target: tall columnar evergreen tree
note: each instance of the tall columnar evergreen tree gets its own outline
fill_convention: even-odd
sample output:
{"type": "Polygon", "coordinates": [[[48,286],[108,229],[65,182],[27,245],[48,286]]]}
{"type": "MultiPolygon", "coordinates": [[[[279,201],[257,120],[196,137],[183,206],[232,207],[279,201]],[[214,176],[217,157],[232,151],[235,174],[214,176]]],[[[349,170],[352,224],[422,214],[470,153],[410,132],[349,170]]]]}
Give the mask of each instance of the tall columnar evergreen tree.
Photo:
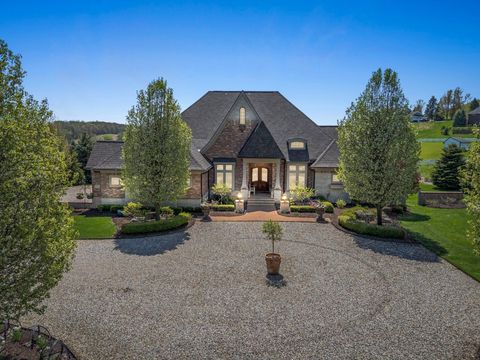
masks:
{"type": "Polygon", "coordinates": [[[18,56],[13,55],[4,42],[0,41],[0,213],[0,319],[16,319],[32,311],[39,312],[43,311],[42,301],[49,295],[49,291],[59,282],[64,272],[69,268],[75,247],[73,221],[68,207],[59,202],[68,182],[68,175],[61,141],[49,123],[52,117],[46,102],[39,103],[24,92],[22,84],[23,72],[18,56]]]}
{"type": "MultiPolygon", "coordinates": [[[[469,151],[466,154],[466,164],[461,173],[463,187],[464,189],[465,195],[464,199],[469,217],[469,228],[467,232],[468,237],[474,246],[474,250],[477,255],[480,255],[480,142],[476,142],[471,144],[469,151]]],[[[480,138],[480,129],[475,129],[476,136],[480,138]]]]}
{"type": "Polygon", "coordinates": [[[85,169],[87,163],[91,153],[93,146],[93,142],[91,137],[87,133],[83,133],[78,141],[79,142],[73,142],[71,146],[71,150],[76,156],[82,170],[84,174],[83,177],[85,183],[90,184],[91,182],[91,175],[90,171],[85,169]]]}
{"type": "Polygon", "coordinates": [[[125,186],[130,196],[146,204],[152,204],[156,208],[157,218],[160,214],[160,208],[164,202],[173,201],[184,195],[189,175],[189,167],[191,135],[191,130],[181,117],[180,108],[173,95],[173,90],[167,86],[167,82],[163,78],[150,83],[146,90],[139,91],[137,95],[137,105],[130,110],[127,117],[128,124],[124,136],[123,156],[125,165],[123,173],[125,186]]]}
{"type": "Polygon", "coordinates": [[[437,100],[435,96],[432,96],[429,100],[426,106],[425,113],[425,115],[429,121],[434,121],[435,119],[436,114],[437,110],[437,100]]]}
{"type": "Polygon", "coordinates": [[[455,113],[453,117],[453,126],[456,127],[461,127],[466,126],[467,120],[467,118],[464,110],[462,109],[458,109],[455,113]]]}
{"type": "Polygon", "coordinates": [[[413,190],[416,175],[419,147],[409,120],[408,109],[408,103],[401,88],[397,73],[388,68],[383,72],[380,68],[372,76],[363,92],[347,111],[346,116],[341,122],[339,128],[340,169],[339,174],[349,195],[356,200],[367,202],[376,206],[377,210],[377,224],[382,225],[382,208],[388,205],[401,204],[413,190]]]}
{"type": "Polygon", "coordinates": [[[463,150],[452,143],[448,148],[444,148],[443,150],[441,159],[436,162],[432,175],[432,182],[438,189],[445,190],[460,190],[460,182],[459,173],[465,162],[464,157],[463,150]]]}

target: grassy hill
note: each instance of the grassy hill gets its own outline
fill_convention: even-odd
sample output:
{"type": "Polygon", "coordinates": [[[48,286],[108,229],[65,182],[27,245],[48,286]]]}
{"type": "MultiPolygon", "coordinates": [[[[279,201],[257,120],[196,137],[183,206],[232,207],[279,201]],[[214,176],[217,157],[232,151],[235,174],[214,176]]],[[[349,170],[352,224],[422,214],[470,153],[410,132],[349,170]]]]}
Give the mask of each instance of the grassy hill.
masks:
{"type": "Polygon", "coordinates": [[[462,138],[470,138],[474,136],[471,134],[452,134],[451,129],[453,125],[452,119],[447,121],[428,122],[418,123],[413,124],[417,132],[417,139],[422,139],[429,138],[427,139],[442,138],[447,138],[451,136],[462,138]],[[450,127],[449,135],[444,135],[440,132],[442,127],[450,127]]]}

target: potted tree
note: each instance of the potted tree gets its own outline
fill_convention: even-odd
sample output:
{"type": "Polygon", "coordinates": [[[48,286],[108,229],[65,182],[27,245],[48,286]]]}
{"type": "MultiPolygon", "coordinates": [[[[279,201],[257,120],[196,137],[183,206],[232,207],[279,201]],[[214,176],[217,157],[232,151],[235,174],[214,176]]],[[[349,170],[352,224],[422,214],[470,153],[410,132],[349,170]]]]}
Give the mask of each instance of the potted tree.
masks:
{"type": "Polygon", "coordinates": [[[265,255],[266,262],[267,266],[267,271],[269,275],[278,275],[281,261],[281,257],[280,254],[276,253],[274,248],[275,242],[280,240],[282,235],[282,228],[279,223],[271,220],[269,220],[263,224],[262,228],[262,232],[266,235],[267,239],[272,242],[272,252],[265,255]]]}

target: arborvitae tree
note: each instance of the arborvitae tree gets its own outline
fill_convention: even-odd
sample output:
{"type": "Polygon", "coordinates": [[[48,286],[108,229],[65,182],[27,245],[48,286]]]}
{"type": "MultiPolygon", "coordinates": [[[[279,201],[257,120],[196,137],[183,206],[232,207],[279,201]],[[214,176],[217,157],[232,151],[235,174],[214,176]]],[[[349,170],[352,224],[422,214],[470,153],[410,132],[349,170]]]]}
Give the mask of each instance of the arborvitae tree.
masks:
{"type": "Polygon", "coordinates": [[[39,103],[24,92],[22,84],[23,72],[18,55],[13,55],[4,42],[0,40],[0,319],[17,319],[30,312],[41,312],[44,307],[42,303],[49,295],[49,291],[58,284],[64,272],[69,268],[76,244],[74,239],[76,235],[69,207],[59,202],[68,184],[68,176],[62,142],[50,125],[52,114],[49,110],[46,101],[39,103]]]}
{"type": "Polygon", "coordinates": [[[84,173],[84,179],[87,184],[91,184],[91,176],[90,171],[85,169],[87,163],[91,153],[93,146],[93,142],[91,137],[86,133],[82,133],[82,134],[78,142],[73,142],[71,146],[72,150],[76,155],[82,169],[84,173]]]}
{"type": "Polygon", "coordinates": [[[462,109],[458,109],[455,113],[453,119],[453,126],[456,127],[461,127],[466,126],[467,119],[466,116],[465,111],[462,109]]]}
{"type": "Polygon", "coordinates": [[[174,201],[185,193],[189,173],[191,130],[181,117],[179,105],[173,96],[173,90],[167,87],[167,82],[161,78],[150,83],[146,90],[139,91],[137,97],[137,105],[130,110],[127,119],[128,123],[124,136],[123,156],[125,165],[124,170],[124,183],[131,197],[145,204],[152,204],[156,210],[157,218],[160,214],[160,208],[164,202],[174,201]]]}
{"type": "Polygon", "coordinates": [[[426,106],[425,113],[425,115],[429,121],[434,121],[437,110],[437,100],[435,96],[432,96],[429,100],[426,106]]]}
{"type": "Polygon", "coordinates": [[[479,101],[475,98],[469,103],[469,110],[472,111],[480,106],[480,105],[479,101]]]}
{"type": "Polygon", "coordinates": [[[377,209],[377,223],[382,225],[382,208],[388,205],[402,204],[408,195],[412,192],[416,177],[418,157],[420,149],[410,122],[408,111],[408,103],[401,89],[397,73],[387,68],[384,73],[379,68],[372,76],[363,92],[347,111],[346,116],[340,123],[338,144],[340,149],[340,169],[339,174],[344,184],[346,190],[352,198],[375,205],[377,209]]]}
{"type": "Polygon", "coordinates": [[[443,149],[443,150],[441,159],[436,162],[432,175],[433,184],[439,189],[444,190],[460,190],[460,183],[459,172],[464,164],[465,163],[463,151],[464,150],[453,144],[448,147],[443,149]]]}
{"type": "MultiPolygon", "coordinates": [[[[474,246],[474,250],[477,255],[480,255],[480,173],[480,142],[474,142],[471,145],[469,150],[466,155],[466,164],[461,174],[463,187],[465,194],[464,199],[469,217],[469,228],[467,232],[468,237],[474,246]]],[[[477,137],[480,137],[480,129],[475,129],[475,133],[477,137]]]]}

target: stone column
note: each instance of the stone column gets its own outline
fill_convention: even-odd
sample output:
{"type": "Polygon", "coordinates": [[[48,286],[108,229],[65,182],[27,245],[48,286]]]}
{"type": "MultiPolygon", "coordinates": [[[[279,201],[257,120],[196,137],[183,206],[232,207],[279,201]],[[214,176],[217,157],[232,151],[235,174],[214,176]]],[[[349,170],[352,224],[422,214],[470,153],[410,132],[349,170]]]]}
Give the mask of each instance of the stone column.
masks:
{"type": "Polygon", "coordinates": [[[277,159],[274,164],[275,168],[275,178],[274,197],[276,203],[280,202],[282,191],[280,183],[280,166],[281,162],[280,159],[277,159]]]}
{"type": "Polygon", "coordinates": [[[241,192],[244,200],[249,198],[249,191],[247,183],[248,165],[248,161],[244,158],[242,161],[243,165],[242,178],[241,192]]]}

